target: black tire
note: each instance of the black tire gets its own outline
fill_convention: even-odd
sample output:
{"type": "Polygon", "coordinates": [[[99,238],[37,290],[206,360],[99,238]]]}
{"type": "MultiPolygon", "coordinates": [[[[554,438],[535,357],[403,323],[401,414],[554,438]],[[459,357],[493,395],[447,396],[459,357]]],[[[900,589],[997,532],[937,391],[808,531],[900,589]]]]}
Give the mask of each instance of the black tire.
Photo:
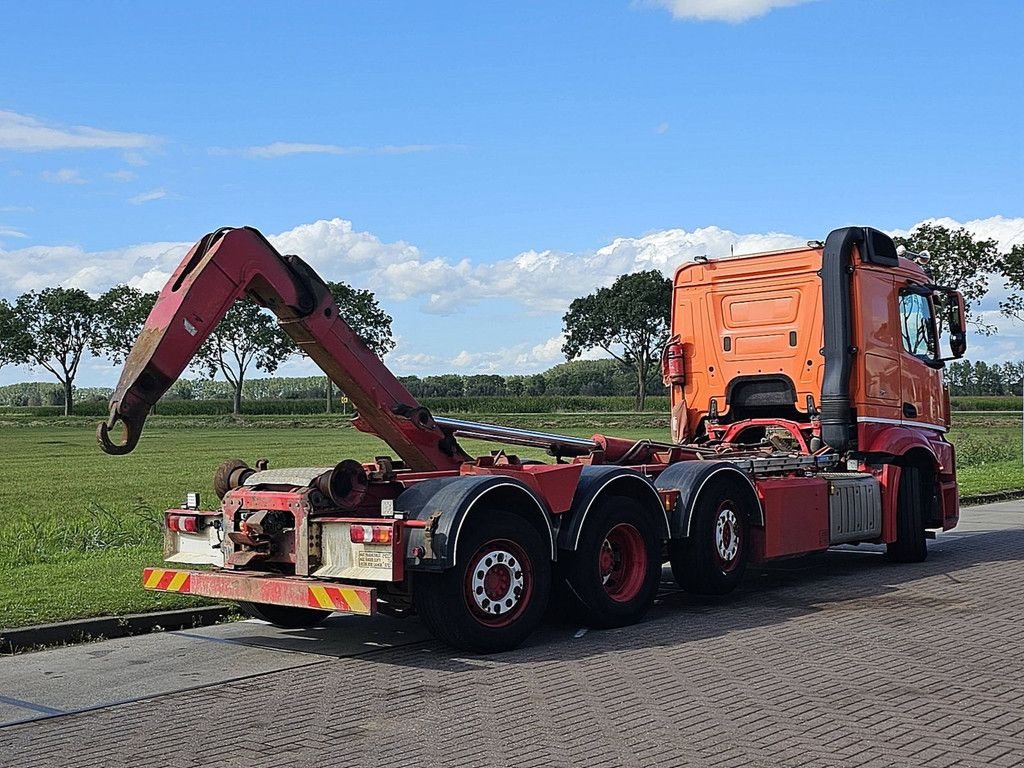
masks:
{"type": "Polygon", "coordinates": [[[735,481],[714,480],[702,491],[694,509],[690,537],[670,542],[669,551],[673,575],[678,585],[688,592],[703,595],[725,595],[734,590],[741,580],[746,569],[749,553],[749,536],[751,513],[748,489],[739,487],[735,481]]]}
{"type": "Polygon", "coordinates": [[[889,560],[902,563],[921,562],[927,558],[927,545],[924,518],[924,489],[922,483],[922,470],[916,466],[906,466],[901,468],[896,515],[896,540],[888,544],[886,554],[889,560]]]}
{"type": "Polygon", "coordinates": [[[251,602],[237,602],[240,611],[249,617],[263,620],[277,627],[289,629],[309,628],[319,625],[332,613],[330,611],[308,608],[303,608],[251,602]]]}
{"type": "Polygon", "coordinates": [[[466,524],[459,534],[457,564],[443,573],[417,573],[413,593],[416,610],[431,633],[440,640],[455,647],[479,653],[491,653],[510,650],[520,645],[541,621],[548,603],[551,585],[551,561],[549,543],[522,517],[500,510],[479,510],[466,524]]]}
{"type": "Polygon", "coordinates": [[[602,628],[623,626],[639,621],[653,604],[660,583],[662,562],[660,533],[652,517],[637,501],[626,497],[610,496],[598,502],[585,519],[577,550],[562,554],[556,566],[558,577],[558,593],[566,608],[590,626],[602,628]]]}

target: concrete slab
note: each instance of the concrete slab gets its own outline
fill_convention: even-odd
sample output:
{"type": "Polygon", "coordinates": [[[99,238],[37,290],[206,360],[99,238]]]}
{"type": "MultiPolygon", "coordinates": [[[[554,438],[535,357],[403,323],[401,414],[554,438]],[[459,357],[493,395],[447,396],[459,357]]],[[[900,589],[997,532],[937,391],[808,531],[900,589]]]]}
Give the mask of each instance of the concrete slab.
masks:
{"type": "Polygon", "coordinates": [[[962,508],[960,522],[955,531],[960,533],[1010,528],[1017,528],[1024,527],[1024,500],[1011,500],[980,506],[962,508]]]}
{"type": "Polygon", "coordinates": [[[49,714],[94,708],[314,664],[326,658],[353,656],[372,650],[397,647],[427,639],[427,633],[420,623],[380,616],[370,618],[334,615],[320,627],[307,630],[279,630],[260,621],[252,620],[176,632],[159,633],[46,650],[0,658],[0,725],[42,717],[49,714]]]}

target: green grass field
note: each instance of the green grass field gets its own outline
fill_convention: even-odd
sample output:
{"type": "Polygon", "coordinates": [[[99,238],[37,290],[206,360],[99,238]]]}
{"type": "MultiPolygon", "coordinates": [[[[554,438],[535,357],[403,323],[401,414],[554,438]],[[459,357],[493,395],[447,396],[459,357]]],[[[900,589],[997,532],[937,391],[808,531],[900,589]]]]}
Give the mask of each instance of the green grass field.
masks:
{"type": "MultiPolygon", "coordinates": [[[[221,418],[153,417],[135,453],[122,457],[105,456],[95,444],[93,420],[8,417],[0,422],[0,628],[89,616],[135,612],[197,604],[198,599],[143,591],[138,582],[142,567],[161,562],[159,522],[164,509],[182,502],[186,491],[200,491],[206,505],[216,501],[212,488],[213,471],[225,458],[269,458],[272,466],[331,466],[343,458],[369,459],[388,450],[380,441],[351,429],[342,417],[301,417],[292,421],[276,417],[247,417],[243,425],[221,418]]],[[[962,494],[1024,488],[1020,417],[1015,414],[958,414],[951,438],[957,445],[962,494]]],[[[584,436],[600,431],[606,434],[665,439],[668,430],[665,417],[648,414],[526,414],[488,418],[506,424],[584,436]]],[[[468,443],[470,452],[484,452],[494,446],[468,443]]],[[[509,449],[526,456],[542,458],[540,451],[509,449]]]]}

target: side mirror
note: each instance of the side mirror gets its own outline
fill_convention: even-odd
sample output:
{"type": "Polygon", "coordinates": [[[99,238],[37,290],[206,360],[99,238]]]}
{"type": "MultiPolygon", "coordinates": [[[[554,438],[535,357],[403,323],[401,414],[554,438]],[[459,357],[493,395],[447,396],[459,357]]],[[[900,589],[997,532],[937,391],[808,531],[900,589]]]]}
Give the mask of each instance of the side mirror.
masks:
{"type": "Polygon", "coordinates": [[[965,310],[965,304],[962,295],[957,291],[950,288],[934,286],[934,300],[937,309],[941,315],[948,333],[948,341],[951,357],[946,359],[957,359],[963,357],[967,348],[965,310]]]}
{"type": "Polygon", "coordinates": [[[951,353],[957,358],[963,357],[967,349],[965,311],[964,299],[959,292],[955,292],[955,297],[956,301],[955,306],[950,307],[950,316],[949,320],[951,353]]]}

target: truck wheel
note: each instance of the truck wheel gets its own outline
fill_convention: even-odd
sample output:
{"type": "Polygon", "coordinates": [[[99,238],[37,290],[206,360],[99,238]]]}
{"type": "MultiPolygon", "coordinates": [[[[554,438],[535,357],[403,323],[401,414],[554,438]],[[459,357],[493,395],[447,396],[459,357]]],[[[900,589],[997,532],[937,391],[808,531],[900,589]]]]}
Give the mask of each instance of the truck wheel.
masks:
{"type": "Polygon", "coordinates": [[[750,508],[748,500],[730,483],[718,481],[709,485],[697,501],[691,528],[691,537],[671,542],[669,550],[673,576],[680,587],[691,593],[707,595],[724,595],[735,589],[744,574],[748,561],[750,508]]]}
{"type": "Polygon", "coordinates": [[[265,621],[277,627],[290,629],[307,628],[316,626],[323,622],[331,613],[330,611],[260,603],[246,602],[237,602],[239,610],[247,616],[265,621]]]}
{"type": "Polygon", "coordinates": [[[576,551],[564,554],[564,559],[557,564],[560,591],[569,607],[592,627],[616,627],[639,621],[652,605],[660,582],[661,570],[661,543],[659,534],[650,516],[638,502],[630,498],[609,496],[599,502],[587,517],[576,551]]]}
{"type": "Polygon", "coordinates": [[[417,573],[413,590],[416,609],[427,627],[435,637],[453,646],[480,653],[491,653],[513,649],[522,643],[539,623],[546,609],[551,585],[551,558],[547,544],[530,524],[519,516],[500,510],[482,510],[467,521],[458,538],[457,564],[443,573],[417,573]]]}
{"type": "Polygon", "coordinates": [[[906,466],[901,469],[897,498],[896,523],[896,540],[888,544],[886,554],[888,559],[894,562],[921,562],[927,558],[927,546],[923,512],[922,472],[918,466],[906,466]]]}

